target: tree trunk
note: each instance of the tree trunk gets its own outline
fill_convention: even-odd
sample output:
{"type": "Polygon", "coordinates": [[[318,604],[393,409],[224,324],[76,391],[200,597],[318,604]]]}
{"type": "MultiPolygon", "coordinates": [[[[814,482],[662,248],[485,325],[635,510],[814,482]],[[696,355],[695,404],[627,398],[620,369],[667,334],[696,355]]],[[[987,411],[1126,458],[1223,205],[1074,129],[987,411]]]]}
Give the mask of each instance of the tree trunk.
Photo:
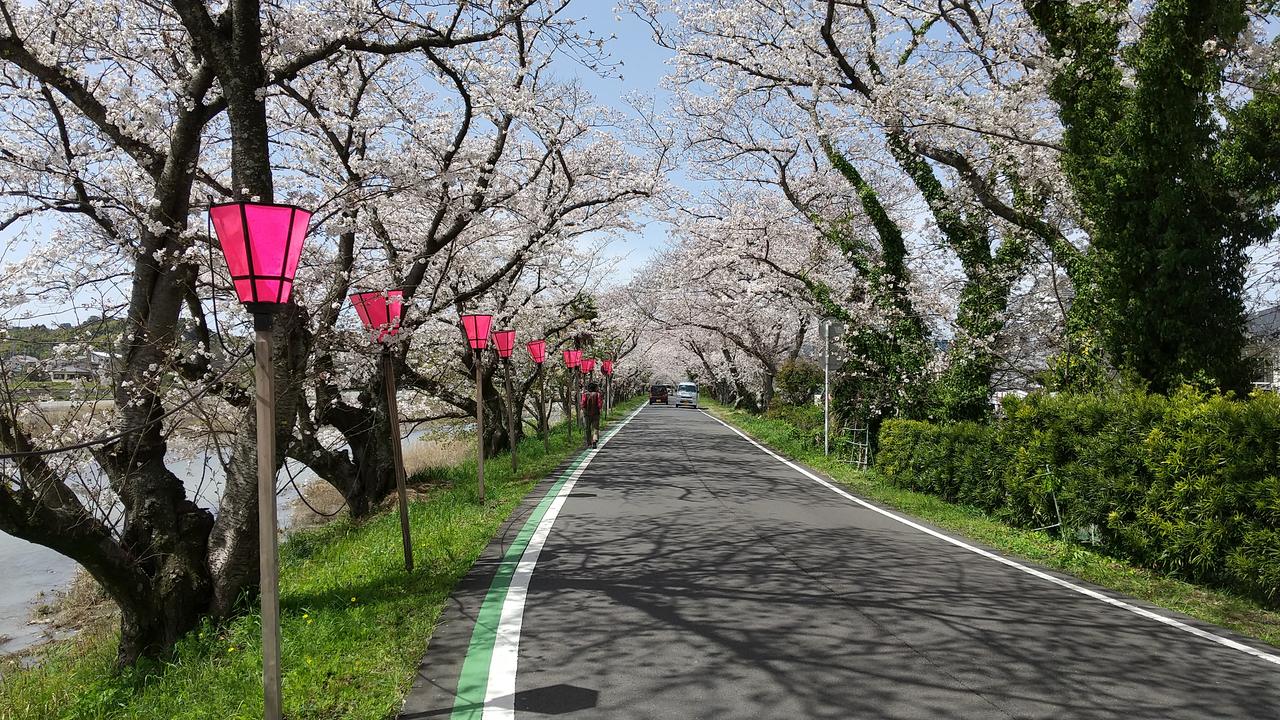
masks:
{"type": "Polygon", "coordinates": [[[296,440],[291,455],[300,459],[305,458],[305,464],[341,493],[353,518],[366,517],[376,505],[395,489],[392,449],[390,445],[391,429],[384,412],[359,413],[364,420],[357,423],[341,422],[341,429],[348,446],[346,450],[331,450],[322,446],[313,434],[304,434],[302,439],[296,440]]]}
{"type": "Polygon", "coordinates": [[[492,382],[492,375],[486,374],[484,378],[485,390],[485,412],[486,422],[484,447],[486,459],[513,447],[513,438],[509,437],[508,430],[504,421],[506,410],[503,393],[497,391],[492,382]]]}
{"type": "Polygon", "coordinates": [[[762,381],[761,404],[761,411],[767,411],[771,406],[774,395],[776,374],[774,370],[766,368],[763,374],[762,381]]]}
{"type": "Polygon", "coordinates": [[[385,373],[378,371],[359,395],[359,408],[344,407],[326,419],[341,432],[348,446],[347,451],[322,449],[313,435],[307,435],[312,444],[301,453],[311,468],[341,492],[353,518],[366,517],[375,506],[395,489],[395,472],[392,442],[393,433],[399,433],[399,426],[390,419],[384,392],[375,392],[385,384],[385,373]],[[324,462],[324,458],[334,458],[336,462],[324,462]]]}
{"type": "Polygon", "coordinates": [[[755,399],[740,374],[735,361],[727,346],[721,346],[722,357],[726,362],[735,393],[733,403],[734,409],[744,409],[755,413],[758,409],[755,399]]]}
{"type": "MultiPolygon", "coordinates": [[[[213,517],[188,499],[183,482],[164,465],[166,447],[159,418],[166,412],[154,390],[148,368],[162,365],[172,337],[180,295],[174,272],[159,273],[141,302],[148,308],[132,315],[143,328],[134,331],[115,397],[122,426],[142,428],[93,453],[124,507],[124,525],[119,543],[146,580],[136,580],[128,593],[120,590],[119,568],[96,567],[71,554],[91,571],[121,608],[121,639],[117,656],[119,666],[131,665],[141,656],[160,657],[183,633],[195,626],[207,610],[210,577],[205,555],[213,517]]],[[[138,275],[151,275],[152,267],[135,272],[135,287],[150,285],[138,275]]]]}
{"type": "Polygon", "coordinates": [[[517,427],[516,417],[520,414],[520,405],[515,404],[512,376],[511,378],[512,369],[510,359],[504,361],[504,375],[507,430],[507,437],[513,477],[518,473],[518,457],[516,449],[521,428],[517,427]]]}
{"type": "MultiPolygon", "coordinates": [[[[121,610],[121,638],[117,653],[117,665],[130,666],[142,656],[160,657],[207,612],[211,577],[207,562],[208,540],[214,518],[188,498],[183,482],[165,466],[166,445],[161,420],[166,411],[160,399],[154,367],[167,367],[183,299],[194,274],[190,266],[172,266],[156,257],[177,253],[188,244],[177,231],[158,235],[143,234],[143,249],[135,266],[121,370],[116,383],[115,398],[120,426],[138,429],[93,452],[124,507],[124,523],[119,543],[134,567],[112,567],[71,553],[106,589],[121,610]]],[[[172,226],[189,213],[192,178],[190,167],[199,151],[199,123],[185,115],[175,128],[173,146],[186,152],[170,159],[157,181],[156,198],[162,201],[151,213],[152,220],[172,226]]]]}

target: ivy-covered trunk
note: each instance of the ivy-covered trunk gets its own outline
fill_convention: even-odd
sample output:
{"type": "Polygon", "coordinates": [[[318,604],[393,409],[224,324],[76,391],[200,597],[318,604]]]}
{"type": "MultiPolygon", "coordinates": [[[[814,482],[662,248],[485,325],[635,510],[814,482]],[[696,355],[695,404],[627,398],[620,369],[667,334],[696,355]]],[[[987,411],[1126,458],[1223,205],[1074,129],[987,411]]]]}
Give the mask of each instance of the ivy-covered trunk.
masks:
{"type": "Polygon", "coordinates": [[[1280,156],[1276,151],[1275,131],[1280,115],[1274,92],[1254,91],[1246,102],[1232,104],[1221,90],[1228,65],[1237,54],[1251,9],[1245,0],[1158,0],[1149,4],[1137,41],[1124,40],[1124,3],[1065,3],[1052,0],[1024,0],[1024,7],[1062,65],[1050,88],[1064,127],[1061,162],[1088,222],[1092,249],[1089,260],[1097,280],[1094,312],[1089,318],[1113,363],[1163,393],[1185,382],[1239,391],[1248,388],[1248,364],[1244,358],[1243,282],[1247,247],[1273,236],[1280,156]]]}

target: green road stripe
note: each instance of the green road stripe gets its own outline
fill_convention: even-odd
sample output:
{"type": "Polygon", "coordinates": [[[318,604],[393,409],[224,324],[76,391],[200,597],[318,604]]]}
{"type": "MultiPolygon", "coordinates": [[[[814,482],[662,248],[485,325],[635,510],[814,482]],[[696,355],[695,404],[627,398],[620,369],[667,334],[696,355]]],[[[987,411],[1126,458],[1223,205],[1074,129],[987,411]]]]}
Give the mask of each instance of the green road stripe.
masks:
{"type": "MultiPolygon", "coordinates": [[[[590,451],[584,450],[574,459],[544,496],[503,555],[477,616],[476,623],[459,676],[451,720],[482,720],[490,666],[499,621],[511,579],[533,535],[545,514],[565,483],[590,458],[590,451]]],[[[601,438],[601,443],[612,437],[622,428],[619,423],[601,438]]]]}
{"type": "Polygon", "coordinates": [[[460,674],[451,720],[479,720],[482,715],[491,657],[502,608],[512,576],[527,547],[530,538],[567,479],[584,463],[588,453],[584,450],[560,476],[539,503],[503,556],[481,606],[460,674]]]}

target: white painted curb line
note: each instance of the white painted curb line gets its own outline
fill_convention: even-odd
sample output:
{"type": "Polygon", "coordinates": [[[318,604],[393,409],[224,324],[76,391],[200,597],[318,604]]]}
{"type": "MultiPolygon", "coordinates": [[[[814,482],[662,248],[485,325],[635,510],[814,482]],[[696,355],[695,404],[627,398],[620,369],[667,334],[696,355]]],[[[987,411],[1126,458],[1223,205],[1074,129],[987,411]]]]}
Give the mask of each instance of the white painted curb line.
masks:
{"type": "Polygon", "coordinates": [[[1280,665],[1280,656],[1262,651],[1250,646],[1131,604],[1027,566],[949,536],[867,502],[851,494],[777,454],[732,426],[703,410],[706,415],[735,433],[756,447],[794,470],[843,497],[879,514],[951,544],[1018,570],[1027,574],[1137,615],[1246,654],[1269,663],[1280,665]]]}

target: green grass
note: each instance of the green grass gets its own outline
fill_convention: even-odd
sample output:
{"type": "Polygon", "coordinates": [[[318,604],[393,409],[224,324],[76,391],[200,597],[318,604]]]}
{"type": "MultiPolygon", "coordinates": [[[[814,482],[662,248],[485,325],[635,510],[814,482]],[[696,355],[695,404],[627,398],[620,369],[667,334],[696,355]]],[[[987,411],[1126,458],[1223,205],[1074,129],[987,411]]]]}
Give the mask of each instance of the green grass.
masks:
{"type": "MultiPolygon", "coordinates": [[[[474,461],[448,468],[432,468],[413,477],[428,498],[410,504],[416,571],[404,573],[398,514],[389,510],[358,524],[342,519],[327,526],[294,534],[281,548],[282,661],[285,715],[292,720],[351,719],[382,720],[398,710],[451,589],[470,567],[500,526],[535,484],[581,447],[580,433],[571,443],[563,429],[554,433],[549,454],[536,437],[520,445],[520,477],[513,477],[506,455],[486,461],[486,504],[477,503],[474,461]]],[[[261,718],[260,618],[256,613],[219,625],[210,624],[184,638],[171,661],[116,674],[112,669],[118,635],[113,627],[92,628],[49,649],[46,661],[33,670],[6,668],[0,680],[0,720],[74,718],[113,720],[261,718]]],[[[614,419],[638,405],[638,400],[618,406],[614,419]]]]}
{"type": "Polygon", "coordinates": [[[998,549],[1122,593],[1229,629],[1280,647],[1280,612],[1264,608],[1249,598],[1184,582],[1093,551],[1080,544],[1064,541],[1048,534],[1010,527],[975,508],[951,504],[935,496],[896,487],[874,472],[863,472],[850,465],[823,455],[821,446],[814,446],[808,436],[781,420],[771,419],[709,403],[708,410],[786,458],[803,464],[850,488],[858,495],[998,549]]]}

